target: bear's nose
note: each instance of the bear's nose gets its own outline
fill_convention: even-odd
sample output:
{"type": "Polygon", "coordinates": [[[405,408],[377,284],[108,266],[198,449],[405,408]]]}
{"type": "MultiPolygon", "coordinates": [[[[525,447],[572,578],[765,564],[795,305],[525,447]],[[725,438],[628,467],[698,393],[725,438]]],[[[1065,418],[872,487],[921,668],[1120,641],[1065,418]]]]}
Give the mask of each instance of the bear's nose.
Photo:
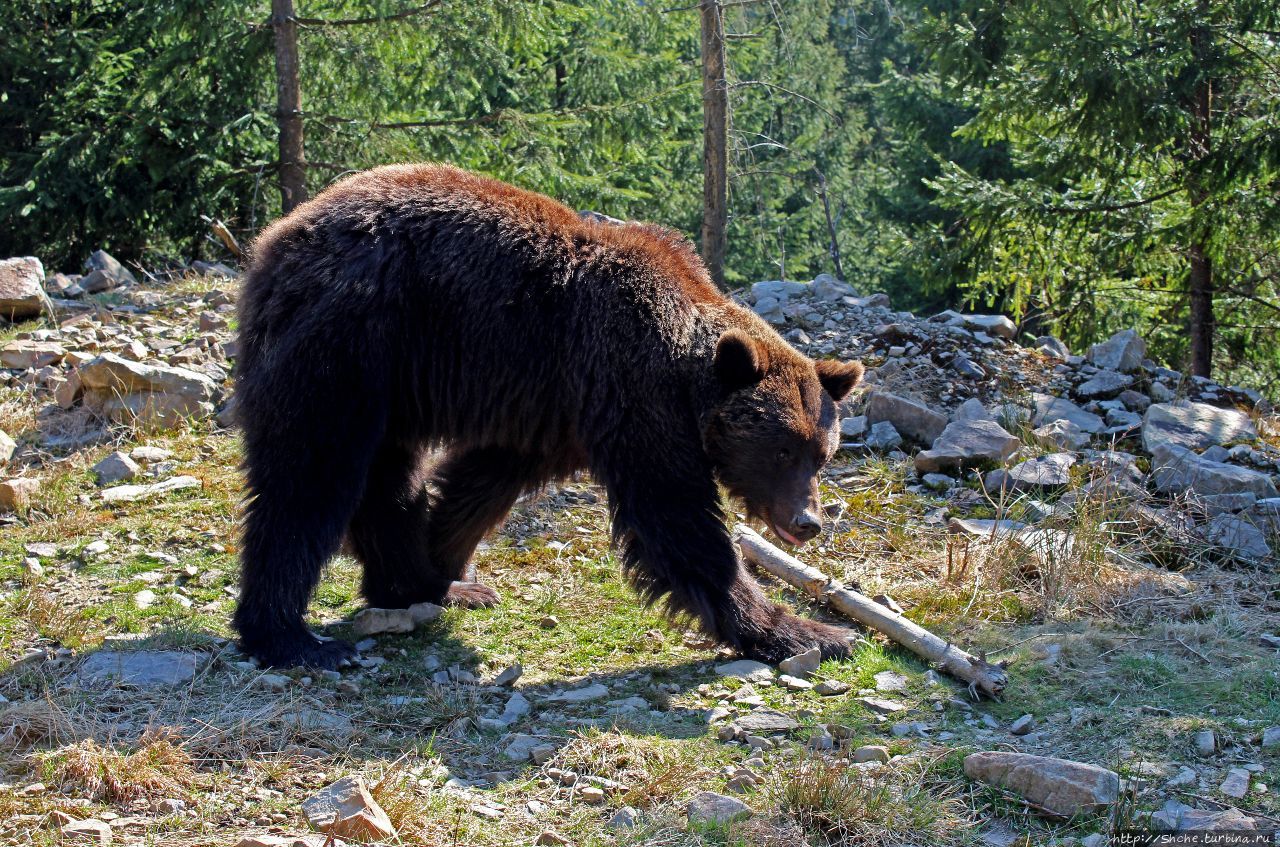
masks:
{"type": "Polygon", "coordinates": [[[790,529],[792,534],[798,539],[802,541],[810,540],[819,534],[822,528],[822,523],[820,518],[810,510],[804,510],[796,515],[792,520],[790,529]]]}

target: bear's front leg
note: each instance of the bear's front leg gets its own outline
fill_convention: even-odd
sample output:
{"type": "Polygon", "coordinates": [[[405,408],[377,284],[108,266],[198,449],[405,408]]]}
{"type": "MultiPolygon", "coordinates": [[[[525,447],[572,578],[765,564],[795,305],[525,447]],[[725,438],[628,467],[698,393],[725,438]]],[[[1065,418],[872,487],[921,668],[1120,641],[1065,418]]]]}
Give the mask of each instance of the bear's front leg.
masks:
{"type": "Polygon", "coordinates": [[[672,489],[661,498],[640,497],[640,493],[612,487],[610,492],[614,523],[613,532],[628,577],[647,602],[665,602],[671,611],[694,616],[705,633],[749,658],[773,664],[817,646],[825,659],[848,656],[853,631],[802,618],[768,599],[743,566],[723,520],[713,485],[701,491],[672,489]]]}

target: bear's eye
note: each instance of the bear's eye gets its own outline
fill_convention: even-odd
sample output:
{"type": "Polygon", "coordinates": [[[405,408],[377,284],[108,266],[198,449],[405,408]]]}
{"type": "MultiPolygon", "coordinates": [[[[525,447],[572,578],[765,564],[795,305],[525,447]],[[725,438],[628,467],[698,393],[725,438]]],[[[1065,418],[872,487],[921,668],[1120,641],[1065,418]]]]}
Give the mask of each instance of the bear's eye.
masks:
{"type": "Polygon", "coordinates": [[[777,452],[777,460],[784,463],[790,461],[792,456],[791,451],[785,448],[782,449],[777,452]]]}

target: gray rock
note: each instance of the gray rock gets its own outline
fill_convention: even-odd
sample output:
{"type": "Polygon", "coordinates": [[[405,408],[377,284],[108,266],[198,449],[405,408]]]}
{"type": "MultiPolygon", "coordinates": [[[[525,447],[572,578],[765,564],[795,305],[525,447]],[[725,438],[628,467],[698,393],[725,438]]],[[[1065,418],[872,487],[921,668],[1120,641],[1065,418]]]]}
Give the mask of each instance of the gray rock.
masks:
{"type": "Polygon", "coordinates": [[[969,330],[986,332],[992,335],[1011,340],[1016,337],[1017,328],[1013,321],[1003,315],[975,315],[962,315],[964,324],[969,330]]]}
{"type": "Polygon", "coordinates": [[[1140,413],[1145,412],[1150,406],[1152,402],[1151,398],[1146,395],[1134,390],[1126,390],[1121,392],[1118,398],[1124,405],[1129,410],[1140,413]]]}
{"type": "Polygon", "coordinates": [[[785,322],[785,315],[780,301],[776,297],[769,296],[758,299],[752,307],[753,311],[759,316],[771,324],[777,325],[785,322]]]}
{"type": "Polygon", "coordinates": [[[518,661],[506,668],[497,675],[489,684],[495,687],[511,687],[523,674],[523,667],[518,661]]]}
{"type": "Polygon", "coordinates": [[[869,696],[858,698],[857,702],[869,710],[884,715],[891,715],[907,710],[906,706],[899,702],[885,698],[869,696]]]}
{"type": "Polygon", "coordinates": [[[812,293],[817,299],[828,302],[840,302],[844,296],[852,296],[854,292],[851,286],[837,280],[829,274],[822,273],[815,277],[811,285],[812,293]]]}
{"type": "Polygon", "coordinates": [[[878,745],[866,745],[856,748],[851,755],[851,760],[855,763],[880,762],[888,762],[891,757],[890,751],[886,747],[878,745]]]}
{"type": "Polygon", "coordinates": [[[1206,540],[1227,551],[1237,558],[1249,560],[1264,560],[1271,557],[1272,550],[1264,532],[1251,522],[1235,515],[1223,513],[1213,518],[1203,532],[1206,540]]]}
{"type": "Polygon", "coordinates": [[[1219,792],[1227,796],[1237,799],[1243,799],[1248,793],[1251,773],[1243,768],[1230,768],[1219,788],[1219,792]]]}
{"type": "Polygon", "coordinates": [[[1269,474],[1237,466],[1207,460],[1184,447],[1169,443],[1158,443],[1152,450],[1152,470],[1150,476],[1152,483],[1158,491],[1169,493],[1193,492],[1200,495],[1230,494],[1240,492],[1251,492],[1260,500],[1280,496],[1269,474]]]}
{"type": "Polygon", "coordinates": [[[1133,383],[1133,377],[1110,370],[1102,370],[1076,387],[1076,392],[1079,396],[1091,399],[1113,397],[1133,383]]]}
{"type": "Polygon", "coordinates": [[[53,313],[53,308],[43,287],[44,270],[39,260],[34,257],[19,257],[0,261],[0,318],[10,321],[22,320],[38,316],[43,312],[53,313]]]}
{"type": "Polygon", "coordinates": [[[864,442],[868,448],[882,452],[887,452],[899,446],[903,443],[902,437],[891,423],[887,421],[879,421],[872,425],[869,433],[864,437],[864,442]]]}
{"type": "Polygon", "coordinates": [[[753,302],[757,302],[764,297],[771,297],[784,302],[796,296],[808,294],[811,290],[808,284],[795,281],[765,281],[752,284],[751,293],[753,302]]]}
{"type": "MultiPolygon", "coordinates": [[[[137,281],[133,274],[111,255],[104,250],[99,249],[90,255],[85,264],[85,270],[91,275],[95,272],[99,272],[111,282],[107,287],[114,287],[124,285],[130,286],[136,285],[137,281]]],[[[89,292],[94,290],[85,284],[83,279],[80,284],[89,292]]]]}
{"type": "Polygon", "coordinates": [[[1034,726],[1034,717],[1029,714],[1024,714],[1012,723],[1009,728],[1009,732],[1015,736],[1022,736],[1028,734],[1034,726]]]}
{"type": "Polygon", "coordinates": [[[722,676],[734,677],[750,681],[771,681],[775,675],[773,668],[766,664],[757,661],[746,659],[742,659],[718,665],[715,668],[716,673],[722,676]]]}
{"type": "Polygon", "coordinates": [[[973,466],[985,462],[1001,462],[1010,457],[1021,445],[1021,441],[994,421],[980,420],[959,420],[946,425],[930,449],[919,452],[915,458],[915,469],[921,474],[973,466]]]}
{"type": "Polygon", "coordinates": [[[936,490],[945,490],[951,488],[955,485],[955,481],[949,476],[939,473],[924,473],[921,478],[924,485],[936,490]]]}
{"type": "Polygon", "coordinates": [[[859,415],[843,418],[840,423],[840,433],[842,437],[854,439],[859,439],[866,433],[868,425],[866,415],[859,415]]]}
{"type": "Polygon", "coordinates": [[[1100,368],[1123,372],[1130,372],[1139,369],[1146,355],[1146,344],[1134,329],[1130,329],[1116,333],[1105,342],[1091,346],[1086,355],[1088,361],[1100,368]]]}
{"type": "Polygon", "coordinates": [[[1194,497],[1194,505],[1200,508],[1209,517],[1214,517],[1222,514],[1242,512],[1251,508],[1258,502],[1256,496],[1250,491],[1233,493],[1201,496],[1194,497]]]}
{"type": "Polygon", "coordinates": [[[1124,409],[1109,409],[1106,414],[1105,419],[1107,426],[1112,429],[1132,430],[1141,426],[1143,422],[1143,418],[1140,414],[1124,409]]]}
{"type": "Polygon", "coordinates": [[[1261,739],[1261,746],[1265,749],[1270,749],[1280,747],[1280,726],[1272,726],[1264,729],[1261,739]]]}
{"type": "Polygon", "coordinates": [[[366,636],[387,633],[405,633],[412,632],[416,626],[408,609],[396,609],[366,608],[357,613],[353,620],[353,629],[357,635],[366,636]]]}
{"type": "Polygon", "coordinates": [[[580,703],[594,701],[608,696],[609,690],[606,686],[600,683],[594,683],[584,687],[561,692],[548,698],[553,701],[571,703],[580,703]]]}
{"type": "Polygon", "coordinates": [[[1017,794],[1052,813],[1065,816],[1102,811],[1119,798],[1120,781],[1117,774],[1099,766],[1067,760],[1012,752],[991,751],[971,754],[964,759],[964,772],[969,778],[998,786],[1017,794]]]}
{"type": "Polygon", "coordinates": [[[174,491],[201,487],[202,483],[197,477],[183,475],[171,478],[160,482],[147,485],[123,485],[104,489],[101,493],[101,500],[106,503],[129,502],[134,502],[153,498],[174,491]]]}
{"type": "Polygon", "coordinates": [[[891,423],[896,431],[906,438],[924,445],[931,445],[948,425],[946,416],[930,409],[921,403],[887,392],[875,391],[870,393],[870,397],[866,411],[868,422],[874,424],[883,421],[891,423]]]}
{"type": "Polygon", "coordinates": [[[1255,821],[1234,808],[1223,810],[1202,810],[1194,809],[1175,800],[1169,800],[1161,810],[1153,815],[1151,819],[1153,830],[1174,832],[1199,831],[1219,832],[1227,831],[1256,830],[1255,821]]]}
{"type": "Polygon", "coordinates": [[[90,655],[81,665],[77,673],[80,684],[90,687],[113,684],[145,689],[178,685],[189,682],[195,675],[204,661],[204,657],[195,653],[179,651],[125,651],[101,650],[90,655]]]}
{"type": "Polygon", "coordinates": [[[346,776],[303,801],[302,810],[310,826],[316,831],[331,834],[337,838],[355,841],[377,841],[393,837],[397,831],[385,812],[371,795],[360,776],[346,776]]]}
{"type": "Polygon", "coordinates": [[[875,689],[879,692],[886,693],[903,693],[909,689],[909,680],[905,675],[891,670],[878,672],[874,676],[875,689]]]}
{"type": "Polygon", "coordinates": [[[510,760],[517,762],[524,762],[532,759],[532,751],[536,748],[543,745],[543,741],[537,737],[525,734],[513,734],[509,739],[507,745],[503,750],[503,755],[510,760]]]}
{"type": "Polygon", "coordinates": [[[1104,429],[1104,420],[1099,416],[1084,410],[1067,399],[1037,393],[1032,396],[1036,408],[1031,422],[1038,427],[1059,420],[1066,420],[1073,423],[1083,431],[1089,433],[1097,433],[1104,429]]]}
{"type": "Polygon", "coordinates": [[[786,659],[779,663],[778,668],[784,673],[795,677],[806,678],[816,671],[821,663],[821,652],[817,647],[786,659]]]}
{"type": "Polygon", "coordinates": [[[985,379],[988,373],[980,366],[976,364],[967,357],[963,355],[956,355],[951,361],[948,366],[962,376],[971,379],[985,379]]]}
{"type": "Polygon", "coordinates": [[[799,727],[799,723],[790,716],[772,709],[758,709],[750,713],[734,720],[731,725],[737,735],[767,735],[791,732],[799,727]]]}
{"type": "Polygon", "coordinates": [[[1063,487],[1070,483],[1070,470],[1077,460],[1072,453],[1054,453],[1026,460],[1018,464],[1008,471],[1008,480],[1013,489],[1019,491],[1034,489],[1063,487]]]}
{"type": "Polygon", "coordinates": [[[1143,423],[1142,436],[1144,448],[1152,453],[1159,444],[1172,444],[1195,450],[1201,450],[1214,445],[1222,445],[1232,441],[1257,440],[1257,433],[1248,415],[1237,410],[1220,408],[1202,403],[1155,403],[1146,410],[1143,423]]]}
{"type": "Polygon", "coordinates": [[[116,451],[110,454],[93,466],[92,470],[96,477],[99,485],[107,485],[131,479],[141,473],[141,468],[130,456],[120,451],[116,451]]]}
{"type": "Polygon", "coordinates": [[[846,693],[850,690],[849,685],[837,680],[824,680],[814,686],[814,691],[822,696],[834,696],[846,693]]]}
{"type": "Polygon", "coordinates": [[[1194,740],[1198,753],[1204,757],[1212,756],[1216,750],[1216,737],[1214,731],[1206,729],[1195,733],[1194,740]]]}
{"type": "Polygon", "coordinates": [[[995,416],[976,398],[969,398],[957,408],[952,417],[952,421],[985,421],[997,423],[995,416]]]}
{"type": "Polygon", "coordinates": [[[207,376],[187,369],[156,365],[147,365],[127,360],[113,353],[104,353],[82,364],[77,372],[84,391],[85,405],[95,412],[113,421],[124,423],[139,423],[150,428],[164,428],[174,426],[190,418],[203,418],[213,414],[217,385],[207,376]]]}
{"type": "Polygon", "coordinates": [[[1069,348],[1060,340],[1052,336],[1041,336],[1036,339],[1034,343],[1035,348],[1044,355],[1051,357],[1065,360],[1070,354],[1069,348]]]}
{"type": "Polygon", "coordinates": [[[606,828],[610,830],[621,830],[634,828],[640,822],[640,812],[635,808],[628,806],[624,806],[618,810],[606,824],[606,828]]]}
{"type": "Polygon", "coordinates": [[[1042,444],[1067,450],[1078,451],[1087,447],[1090,442],[1090,434],[1082,429],[1073,421],[1066,419],[1058,419],[1037,428],[1033,430],[1032,435],[1042,444]]]}
{"type": "Polygon", "coordinates": [[[531,712],[531,704],[523,694],[515,692],[508,700],[501,715],[498,719],[506,725],[512,724],[531,712]]]}
{"type": "Polygon", "coordinates": [[[703,791],[690,800],[685,808],[690,823],[722,825],[750,817],[753,813],[749,806],[739,799],[708,791],[703,791]]]}

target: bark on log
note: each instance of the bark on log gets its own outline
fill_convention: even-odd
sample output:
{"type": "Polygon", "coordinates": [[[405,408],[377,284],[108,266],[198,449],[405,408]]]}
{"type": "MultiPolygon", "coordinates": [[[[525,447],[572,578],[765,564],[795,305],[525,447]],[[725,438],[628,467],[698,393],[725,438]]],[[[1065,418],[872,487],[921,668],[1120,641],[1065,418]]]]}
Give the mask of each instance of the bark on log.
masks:
{"type": "Polygon", "coordinates": [[[836,583],[820,571],[801,562],[770,543],[749,527],[739,523],[734,530],[734,538],[746,560],[815,598],[824,601],[846,616],[881,633],[921,657],[937,665],[940,670],[967,683],[971,693],[999,699],[1008,681],[1004,668],[972,655],[864,595],[836,583]]]}

